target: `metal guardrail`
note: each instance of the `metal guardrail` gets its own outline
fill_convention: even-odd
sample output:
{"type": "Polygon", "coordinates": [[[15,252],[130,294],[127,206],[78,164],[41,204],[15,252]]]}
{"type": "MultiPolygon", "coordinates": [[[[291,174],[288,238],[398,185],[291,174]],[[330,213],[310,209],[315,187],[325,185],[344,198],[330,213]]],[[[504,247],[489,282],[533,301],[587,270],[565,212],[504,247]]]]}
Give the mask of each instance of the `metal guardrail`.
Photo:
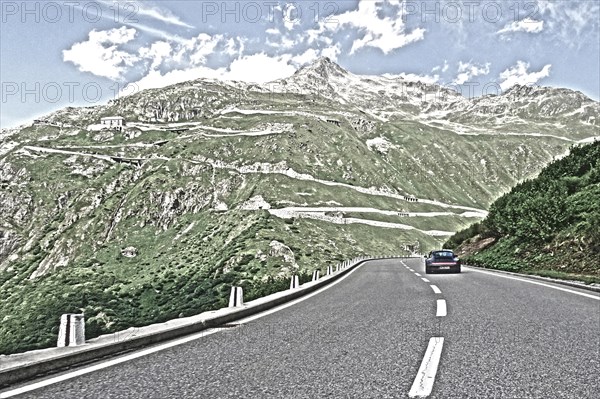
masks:
{"type": "Polygon", "coordinates": [[[297,284],[297,276],[293,276],[290,289],[248,302],[243,304],[242,291],[235,290],[233,306],[182,319],[176,319],[176,326],[168,326],[169,322],[138,328],[135,335],[128,330],[95,338],[82,345],[75,341],[69,346],[64,346],[64,338],[62,347],[32,351],[20,354],[0,357],[0,380],[4,387],[42,375],[51,374],[67,368],[91,362],[104,357],[111,356],[210,329],[271,309],[315,291],[338,279],[364,262],[371,260],[395,258],[411,258],[415,256],[379,255],[381,256],[362,256],[338,264],[335,270],[331,267],[330,274],[315,279],[302,285],[297,284]],[[157,330],[144,333],[144,329],[158,326],[157,330]],[[17,356],[18,360],[10,359],[17,356]]]}

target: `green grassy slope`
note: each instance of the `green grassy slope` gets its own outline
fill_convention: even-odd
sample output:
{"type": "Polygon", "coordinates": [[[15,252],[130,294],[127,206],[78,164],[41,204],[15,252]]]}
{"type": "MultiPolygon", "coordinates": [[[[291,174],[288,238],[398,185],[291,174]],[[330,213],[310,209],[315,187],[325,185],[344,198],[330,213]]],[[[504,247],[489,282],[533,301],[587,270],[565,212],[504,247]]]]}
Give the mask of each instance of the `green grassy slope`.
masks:
{"type": "Polygon", "coordinates": [[[467,263],[506,270],[541,274],[550,276],[581,279],[591,282],[600,282],[600,210],[600,141],[585,146],[573,147],[567,157],[553,162],[534,179],[523,182],[493,203],[488,216],[484,221],[456,234],[444,245],[458,249],[464,256],[467,263]]]}

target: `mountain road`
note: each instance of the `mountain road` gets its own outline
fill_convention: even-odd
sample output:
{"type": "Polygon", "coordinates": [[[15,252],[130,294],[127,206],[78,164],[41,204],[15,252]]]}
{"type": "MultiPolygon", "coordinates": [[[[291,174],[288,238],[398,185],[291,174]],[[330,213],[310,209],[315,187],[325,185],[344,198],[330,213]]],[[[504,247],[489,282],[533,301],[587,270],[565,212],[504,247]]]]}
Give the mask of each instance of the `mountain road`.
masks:
{"type": "Polygon", "coordinates": [[[316,398],[394,398],[417,397],[444,398],[593,398],[600,392],[600,295],[587,291],[465,267],[461,274],[425,274],[423,259],[413,258],[368,261],[329,288],[282,309],[251,317],[187,341],[170,345],[142,356],[130,355],[131,360],[106,364],[110,359],[11,388],[0,393],[0,397],[37,398],[316,398]]]}

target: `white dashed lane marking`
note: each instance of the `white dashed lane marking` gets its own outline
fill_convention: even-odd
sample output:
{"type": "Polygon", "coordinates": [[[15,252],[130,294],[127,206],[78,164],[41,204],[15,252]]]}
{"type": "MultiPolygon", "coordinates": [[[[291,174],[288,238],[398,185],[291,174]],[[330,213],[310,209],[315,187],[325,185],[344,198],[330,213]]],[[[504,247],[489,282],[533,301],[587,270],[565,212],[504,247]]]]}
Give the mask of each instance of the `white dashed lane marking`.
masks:
{"type": "Polygon", "coordinates": [[[434,293],[439,294],[441,294],[442,293],[440,289],[435,285],[430,285],[430,286],[434,292],[434,293]]]}
{"type": "Polygon", "coordinates": [[[426,397],[430,395],[432,390],[441,356],[444,341],[444,337],[431,337],[420,367],[411,388],[409,392],[409,397],[426,397]]]}
{"type": "Polygon", "coordinates": [[[443,299],[438,299],[437,302],[437,308],[436,317],[443,317],[447,315],[447,305],[445,300],[443,299]]]}

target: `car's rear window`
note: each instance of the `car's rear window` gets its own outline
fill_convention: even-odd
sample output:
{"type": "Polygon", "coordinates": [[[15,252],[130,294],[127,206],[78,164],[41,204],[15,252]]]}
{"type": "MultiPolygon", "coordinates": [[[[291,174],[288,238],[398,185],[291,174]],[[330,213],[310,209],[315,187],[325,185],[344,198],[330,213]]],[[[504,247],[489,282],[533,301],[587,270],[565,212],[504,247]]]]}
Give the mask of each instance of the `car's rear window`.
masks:
{"type": "Polygon", "coordinates": [[[453,252],[447,251],[441,251],[439,252],[435,252],[433,253],[433,257],[440,258],[453,258],[454,256],[453,252]]]}

